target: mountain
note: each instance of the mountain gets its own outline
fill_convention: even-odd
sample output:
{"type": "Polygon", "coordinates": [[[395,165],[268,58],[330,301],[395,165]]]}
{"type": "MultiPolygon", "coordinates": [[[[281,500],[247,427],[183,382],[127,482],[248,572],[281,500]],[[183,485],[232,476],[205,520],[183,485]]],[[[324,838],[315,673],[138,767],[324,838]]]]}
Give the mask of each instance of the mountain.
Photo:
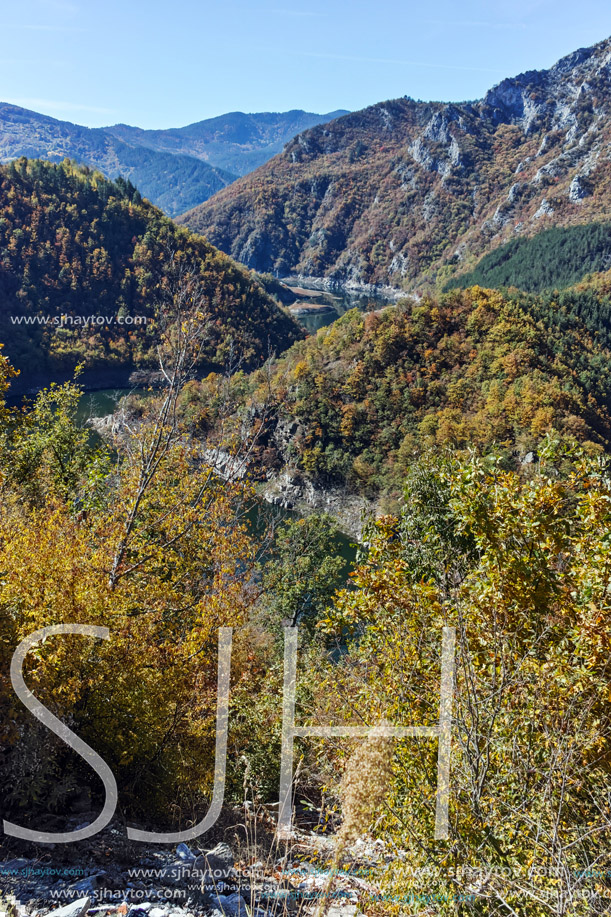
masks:
{"type": "Polygon", "coordinates": [[[475,285],[492,288],[515,287],[528,292],[538,292],[548,289],[564,289],[579,282],[588,274],[600,274],[606,272],[611,264],[611,222],[597,222],[576,225],[563,228],[555,227],[542,231],[530,238],[520,235],[508,242],[497,247],[483,257],[473,269],[454,278],[446,284],[446,289],[465,288],[475,285]]]}
{"type": "Polygon", "coordinates": [[[298,110],[282,113],[266,113],[246,114],[242,112],[234,112],[198,122],[182,128],[163,130],[145,130],[121,124],[105,128],[106,132],[123,141],[163,152],[193,156],[238,176],[242,176],[255,169],[282,150],[285,144],[299,133],[312,126],[325,123],[348,113],[340,110],[321,115],[298,110]]]}
{"type": "Polygon", "coordinates": [[[449,281],[452,277],[475,266],[479,257],[513,238],[532,235],[550,226],[566,226],[608,218],[611,198],[611,38],[592,47],[574,52],[546,71],[532,71],[499,83],[481,101],[456,104],[415,101],[407,97],[378,104],[299,134],[278,156],[179,219],[181,223],[203,234],[224,251],[251,268],[285,275],[294,272],[346,282],[388,284],[408,290],[449,281]]]}
{"type": "Polygon", "coordinates": [[[235,176],[190,156],[165,153],[121,141],[102,129],[92,129],[56,119],[11,105],[0,103],[0,162],[7,162],[18,157],[41,158],[56,162],[69,158],[99,170],[109,178],[121,176],[130,180],[138,187],[142,194],[170,215],[175,215],[204,200],[234,180],[235,176]]]}
{"type": "Polygon", "coordinates": [[[7,162],[18,157],[41,158],[56,162],[69,158],[99,170],[109,178],[123,177],[132,181],[145,196],[172,217],[199,204],[246,172],[264,162],[298,132],[311,125],[328,120],[338,114],[318,115],[297,111],[275,115],[266,113],[249,115],[235,113],[201,122],[182,129],[163,131],[145,131],[123,125],[107,128],[91,129],[0,102],[0,162],[7,162]]]}
{"type": "MultiPolygon", "coordinates": [[[[542,438],[553,430],[590,442],[589,450],[611,449],[611,273],[602,286],[586,285],[557,294],[530,295],[517,291],[510,294],[478,287],[403,301],[370,314],[354,309],[281,355],[268,371],[254,370],[243,385],[244,403],[236,423],[265,418],[253,474],[270,482],[276,501],[290,507],[293,500],[310,502],[315,491],[340,493],[340,505],[349,493],[371,496],[399,493],[409,468],[424,451],[449,447],[480,452],[501,448],[509,462],[536,449],[542,438]]],[[[211,380],[201,381],[199,397],[190,392],[189,408],[197,417],[196,403],[207,418],[212,400],[211,380]]]]}
{"type": "Polygon", "coordinates": [[[211,323],[202,354],[201,371],[224,367],[230,353],[246,368],[258,367],[271,351],[281,352],[304,335],[294,319],[276,305],[251,274],[202,239],[178,227],[122,178],[113,183],[97,173],[66,160],[59,164],[22,158],[0,168],[0,339],[6,354],[22,373],[21,385],[31,389],[40,375],[45,379],[69,376],[79,362],[91,373],[127,375],[131,369],[158,369],[157,347],[172,281],[171,257],[186,272],[196,276],[203,289],[211,323]]]}

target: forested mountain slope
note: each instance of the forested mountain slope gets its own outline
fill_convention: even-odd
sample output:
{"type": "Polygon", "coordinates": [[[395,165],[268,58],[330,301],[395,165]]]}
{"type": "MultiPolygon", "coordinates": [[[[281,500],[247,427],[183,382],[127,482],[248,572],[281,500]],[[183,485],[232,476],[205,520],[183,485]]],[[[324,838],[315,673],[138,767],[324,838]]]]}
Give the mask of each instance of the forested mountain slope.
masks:
{"type": "Polygon", "coordinates": [[[143,195],[172,217],[199,204],[243,174],[259,166],[277,152],[297,133],[312,125],[328,121],[343,111],[320,115],[299,111],[254,114],[232,113],[177,129],[147,131],[125,125],[93,129],[57,119],[13,105],[0,102],[0,163],[21,157],[40,158],[55,162],[68,158],[97,169],[111,179],[121,176],[132,181],[143,195]]]}
{"type": "MultiPolygon", "coordinates": [[[[259,444],[260,471],[264,477],[283,469],[325,488],[347,485],[349,490],[372,495],[398,490],[414,459],[429,449],[451,447],[482,452],[496,447],[515,457],[533,450],[552,429],[593,444],[593,448],[611,449],[611,299],[608,291],[585,287],[556,295],[505,294],[476,287],[414,302],[410,299],[366,315],[354,309],[306,340],[295,345],[275,363],[271,376],[256,370],[249,379],[249,392],[242,405],[247,417],[257,416],[258,406],[268,403],[270,388],[275,406],[274,422],[267,417],[259,444]]],[[[209,402],[207,382],[201,383],[200,410],[206,413],[209,402]]],[[[188,410],[196,417],[196,399],[192,397],[188,410]]]]}
{"type": "Polygon", "coordinates": [[[407,97],[371,106],[300,134],[274,159],[182,217],[181,221],[248,266],[282,275],[294,272],[339,280],[392,285],[406,289],[419,288],[434,281],[444,282],[474,265],[480,256],[516,236],[529,236],[545,228],[608,219],[611,188],[611,39],[573,53],[545,72],[532,71],[499,83],[481,101],[458,104],[417,102],[407,97]]]}
{"type": "Polygon", "coordinates": [[[235,179],[234,175],[190,156],[161,152],[131,143],[126,143],[102,129],[92,129],[62,121],[11,105],[0,103],[0,162],[7,162],[18,157],[41,158],[54,162],[69,158],[98,170],[111,179],[121,176],[132,181],[145,196],[170,215],[181,213],[186,208],[200,203],[235,179]]]}
{"type": "Polygon", "coordinates": [[[25,382],[31,373],[69,373],[82,360],[88,368],[156,367],[160,324],[172,281],[167,267],[174,259],[182,271],[196,277],[201,286],[210,323],[202,355],[202,366],[222,367],[231,348],[245,366],[256,367],[272,350],[281,352],[303,334],[293,318],[279,308],[250,274],[203,240],[177,227],[123,179],[113,183],[96,173],[66,161],[58,165],[23,158],[0,168],[0,339],[13,363],[21,370],[25,382]],[[97,321],[84,324],[78,320],[94,316],[97,321]]]}
{"type": "Polygon", "coordinates": [[[603,273],[611,266],[611,222],[595,222],[562,228],[554,226],[531,237],[519,236],[493,250],[483,257],[473,269],[454,278],[448,283],[447,288],[466,288],[475,284],[491,288],[516,287],[527,292],[538,292],[547,289],[563,289],[579,282],[588,274],[603,273]]]}
{"type": "Polygon", "coordinates": [[[144,130],[124,124],[114,125],[103,129],[121,140],[160,151],[183,154],[196,157],[239,177],[253,170],[281,151],[284,145],[299,133],[315,125],[328,122],[347,113],[343,110],[320,114],[296,110],[276,113],[269,112],[253,113],[233,112],[198,122],[181,128],[162,130],[144,130]]]}

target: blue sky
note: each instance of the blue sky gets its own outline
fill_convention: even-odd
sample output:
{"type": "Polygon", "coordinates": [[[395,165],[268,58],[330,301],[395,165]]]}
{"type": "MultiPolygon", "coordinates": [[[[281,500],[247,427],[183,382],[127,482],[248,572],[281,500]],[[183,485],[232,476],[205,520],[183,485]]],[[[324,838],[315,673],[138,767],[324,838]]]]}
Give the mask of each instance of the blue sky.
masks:
{"type": "Polygon", "coordinates": [[[298,108],[325,113],[338,108],[358,109],[375,102],[407,94],[416,98],[455,101],[478,98],[500,79],[526,70],[548,67],[565,54],[611,35],[611,7],[608,0],[437,0],[428,4],[425,0],[307,0],[172,0],[22,0],[3,4],[0,99],[93,127],[122,121],[148,128],[179,126],[229,111],[278,111],[298,108]]]}

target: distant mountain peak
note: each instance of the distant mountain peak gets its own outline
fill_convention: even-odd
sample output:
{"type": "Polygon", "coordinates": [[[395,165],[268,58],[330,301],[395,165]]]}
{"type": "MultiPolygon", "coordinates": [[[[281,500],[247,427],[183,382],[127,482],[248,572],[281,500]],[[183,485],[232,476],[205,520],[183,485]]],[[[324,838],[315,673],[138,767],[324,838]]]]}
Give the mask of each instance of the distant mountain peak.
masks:
{"type": "Polygon", "coordinates": [[[103,128],[89,128],[0,102],[0,163],[25,155],[31,158],[40,157],[54,161],[69,158],[98,169],[112,179],[120,175],[131,180],[147,198],[173,216],[199,204],[243,174],[260,165],[281,149],[296,133],[339,114],[318,115],[296,110],[283,113],[246,114],[237,112],[198,122],[186,127],[159,131],[150,131],[124,124],[103,128]]]}
{"type": "Polygon", "coordinates": [[[529,236],[549,226],[608,219],[611,204],[607,190],[611,183],[611,38],[571,53],[546,70],[534,70],[503,80],[478,101],[461,103],[419,102],[406,98],[381,102],[296,135],[278,156],[179,219],[206,236],[218,247],[256,270],[326,277],[331,282],[390,285],[410,289],[432,285],[474,265],[480,256],[519,234],[529,236]]]}

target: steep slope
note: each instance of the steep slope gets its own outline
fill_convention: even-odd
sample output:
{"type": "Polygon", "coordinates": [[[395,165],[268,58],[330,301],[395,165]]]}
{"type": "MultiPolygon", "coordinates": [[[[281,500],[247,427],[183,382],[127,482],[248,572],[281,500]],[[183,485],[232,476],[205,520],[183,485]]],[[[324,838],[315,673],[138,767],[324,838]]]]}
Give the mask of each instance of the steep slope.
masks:
{"type": "Polygon", "coordinates": [[[280,353],[303,335],[292,317],[280,309],[251,275],[200,238],[178,228],[122,178],[114,184],[99,174],[65,161],[58,165],[23,158],[0,168],[0,338],[11,361],[22,370],[22,384],[27,387],[33,374],[55,376],[71,372],[79,361],[101,373],[110,369],[157,366],[156,350],[170,278],[167,268],[172,255],[203,283],[211,322],[202,357],[202,369],[218,368],[225,364],[230,348],[246,367],[258,366],[271,350],[280,353]]]}
{"type": "Polygon", "coordinates": [[[57,163],[67,157],[99,170],[109,178],[123,177],[131,180],[145,196],[171,216],[175,215],[201,202],[234,180],[235,176],[190,156],[158,152],[153,149],[123,142],[102,129],[92,129],[56,119],[0,102],[0,162],[7,162],[18,157],[41,158],[57,163]]]}
{"type": "Polygon", "coordinates": [[[474,269],[455,278],[446,285],[448,289],[459,287],[464,288],[475,285],[494,288],[515,287],[528,292],[538,292],[548,289],[564,289],[582,280],[586,274],[605,272],[611,264],[611,222],[599,222],[576,225],[564,228],[554,227],[543,231],[532,237],[519,236],[498,247],[483,257],[474,269]]]}
{"type": "MultiPolygon", "coordinates": [[[[398,492],[413,459],[431,447],[485,450],[503,446],[508,457],[528,453],[552,428],[611,450],[611,299],[606,292],[586,287],[556,295],[507,294],[475,287],[415,301],[409,299],[369,315],[353,310],[288,351],[274,365],[271,375],[256,370],[239,392],[249,391],[238,419],[265,417],[265,434],[259,438],[259,476],[279,482],[279,500],[320,488],[348,487],[349,492],[371,495],[398,492]],[[269,391],[277,408],[270,416],[269,391]]],[[[201,383],[201,411],[208,418],[210,399],[206,381],[201,383]]],[[[193,397],[187,408],[194,414],[196,401],[193,397]]]]}
{"type": "Polygon", "coordinates": [[[196,157],[239,176],[243,176],[261,165],[281,150],[285,144],[299,133],[315,125],[326,123],[348,112],[340,110],[321,115],[299,110],[293,110],[288,112],[247,114],[242,112],[234,112],[198,122],[182,128],[163,130],[145,130],[121,124],[103,129],[121,140],[160,151],[185,154],[196,157]]]}
{"type": "Polygon", "coordinates": [[[18,157],[41,158],[56,162],[69,158],[99,170],[111,179],[121,176],[132,181],[145,197],[173,217],[201,203],[242,175],[257,167],[281,150],[286,142],[306,128],[332,119],[343,111],[320,115],[299,111],[275,114],[265,113],[249,115],[234,113],[173,130],[147,131],[125,125],[96,129],[87,128],[4,103],[0,103],[0,162],[7,162],[18,157]]]}
{"type": "Polygon", "coordinates": [[[182,223],[207,236],[217,246],[245,264],[260,270],[323,276],[344,282],[388,283],[407,289],[449,277],[473,266],[478,257],[518,234],[530,235],[550,225],[564,226],[608,217],[611,188],[611,39],[569,55],[547,71],[534,71],[503,81],[478,102],[460,104],[422,103],[405,98],[375,105],[300,134],[273,160],[179,219],[182,223]]]}

